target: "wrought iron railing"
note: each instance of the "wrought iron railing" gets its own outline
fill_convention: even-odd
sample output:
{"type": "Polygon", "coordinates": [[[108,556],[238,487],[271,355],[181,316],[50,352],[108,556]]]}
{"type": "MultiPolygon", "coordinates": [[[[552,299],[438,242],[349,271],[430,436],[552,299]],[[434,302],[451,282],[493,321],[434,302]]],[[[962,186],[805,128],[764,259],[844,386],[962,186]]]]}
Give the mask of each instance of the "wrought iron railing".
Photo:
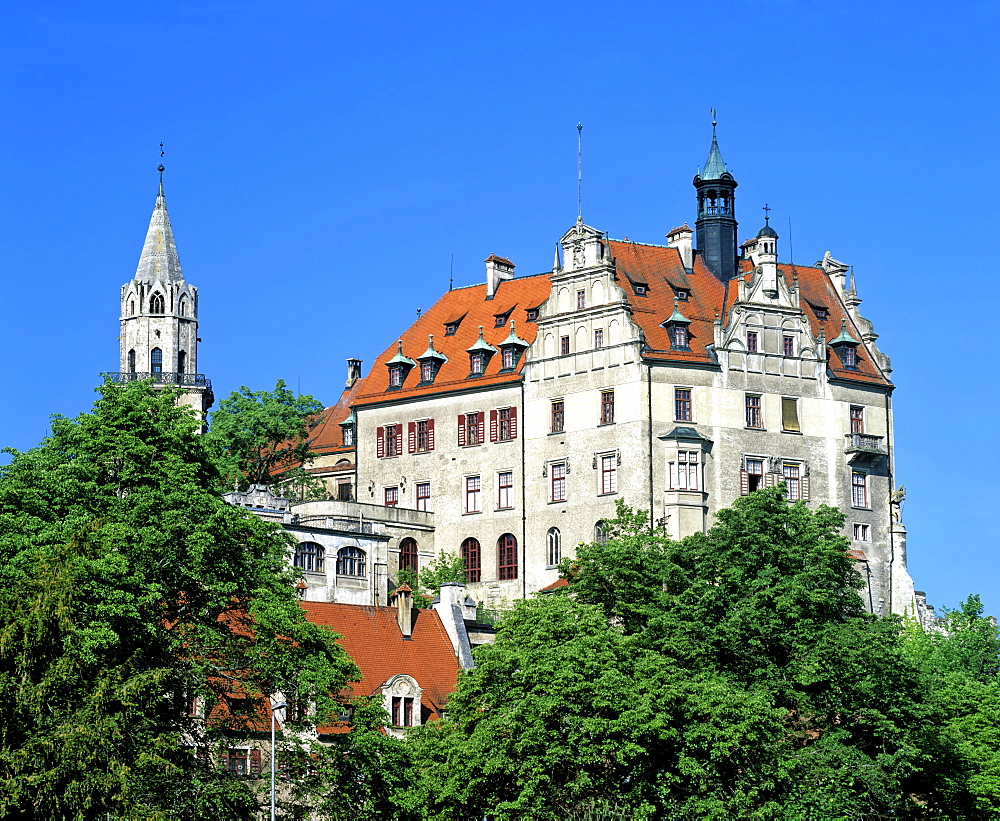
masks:
{"type": "Polygon", "coordinates": [[[103,375],[108,377],[112,382],[122,384],[142,380],[151,380],[156,384],[163,384],[211,388],[211,381],[203,374],[182,373],[174,372],[125,372],[123,373],[107,373],[103,375]]]}
{"type": "Polygon", "coordinates": [[[881,454],[886,452],[882,445],[882,441],[883,437],[874,435],[859,433],[850,433],[845,435],[849,441],[845,452],[852,452],[856,451],[881,454]]]}

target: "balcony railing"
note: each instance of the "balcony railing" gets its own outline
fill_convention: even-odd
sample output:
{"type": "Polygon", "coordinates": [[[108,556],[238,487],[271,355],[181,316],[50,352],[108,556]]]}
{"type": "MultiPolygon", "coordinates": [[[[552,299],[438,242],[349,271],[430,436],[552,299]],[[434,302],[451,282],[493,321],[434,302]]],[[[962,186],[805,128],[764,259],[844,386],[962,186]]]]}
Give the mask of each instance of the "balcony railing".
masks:
{"type": "Polygon", "coordinates": [[[882,441],[883,437],[868,434],[858,433],[850,433],[845,435],[848,441],[845,449],[845,453],[850,454],[861,454],[884,455],[888,453],[882,445],[882,441]]]}
{"type": "Polygon", "coordinates": [[[109,373],[105,374],[112,382],[121,384],[143,380],[151,380],[156,384],[177,385],[187,387],[202,387],[212,389],[211,381],[203,374],[198,374],[171,372],[127,372],[123,373],[109,373]]]}

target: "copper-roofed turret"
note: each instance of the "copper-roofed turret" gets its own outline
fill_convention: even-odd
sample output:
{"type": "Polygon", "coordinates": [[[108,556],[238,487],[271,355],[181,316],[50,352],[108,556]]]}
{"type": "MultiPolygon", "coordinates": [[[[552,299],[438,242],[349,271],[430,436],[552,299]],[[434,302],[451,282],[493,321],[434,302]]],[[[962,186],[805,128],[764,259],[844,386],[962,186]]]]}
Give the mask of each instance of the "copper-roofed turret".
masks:
{"type": "Polygon", "coordinates": [[[737,183],[722,159],[717,140],[715,110],[712,108],[713,128],[712,144],[704,167],[695,177],[693,183],[697,191],[698,203],[697,234],[696,239],[698,252],[709,269],[719,280],[726,281],[737,274],[737,223],[735,217],[734,194],[737,183]]]}

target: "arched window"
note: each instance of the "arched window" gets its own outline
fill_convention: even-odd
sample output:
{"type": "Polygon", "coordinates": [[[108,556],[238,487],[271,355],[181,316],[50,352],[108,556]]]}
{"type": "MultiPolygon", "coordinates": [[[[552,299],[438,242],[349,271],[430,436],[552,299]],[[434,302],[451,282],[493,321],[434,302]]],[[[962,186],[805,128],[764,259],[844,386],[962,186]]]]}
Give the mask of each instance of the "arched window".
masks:
{"type": "Polygon", "coordinates": [[[337,554],[336,569],[338,575],[360,577],[365,577],[365,553],[360,548],[349,546],[340,549],[337,554]]]}
{"type": "Polygon", "coordinates": [[[130,299],[129,304],[129,311],[128,311],[130,315],[134,315],[135,311],[135,304],[134,299],[130,299]]]}
{"type": "Polygon", "coordinates": [[[188,301],[186,295],[182,295],[179,301],[179,312],[181,316],[188,316],[188,301]]]}
{"type": "Polygon", "coordinates": [[[561,560],[561,534],[558,528],[553,527],[547,532],[548,566],[551,567],[558,565],[561,560]]]}
{"type": "Polygon", "coordinates": [[[178,354],[177,372],[181,374],[186,373],[186,351],[181,350],[178,354]]]}
{"type": "Polygon", "coordinates": [[[418,547],[416,542],[413,538],[407,537],[402,540],[400,544],[399,563],[400,570],[407,569],[418,572],[418,547]]]}
{"type": "Polygon", "coordinates": [[[150,360],[151,364],[151,373],[161,373],[163,369],[162,366],[162,350],[158,348],[154,348],[151,352],[150,360]]]}
{"type": "Polygon", "coordinates": [[[156,292],[150,298],[149,309],[151,314],[164,314],[164,298],[160,293],[156,292]]]}
{"type": "Polygon", "coordinates": [[[498,575],[500,580],[510,580],[518,578],[518,555],[516,538],[511,534],[508,533],[501,536],[498,540],[497,546],[498,556],[498,575]]]}
{"type": "Polygon", "coordinates": [[[607,524],[602,519],[595,523],[595,541],[599,544],[605,544],[608,540],[609,536],[609,532],[607,524]]]}
{"type": "Polygon", "coordinates": [[[130,349],[127,354],[128,370],[129,373],[135,373],[136,367],[136,357],[134,349],[130,349]]]}
{"type": "Polygon", "coordinates": [[[295,550],[293,562],[294,566],[301,569],[306,572],[323,572],[324,564],[325,549],[319,544],[312,542],[303,542],[298,544],[295,550]]]}
{"type": "Polygon", "coordinates": [[[481,577],[481,551],[480,544],[475,538],[468,538],[461,544],[461,556],[465,565],[466,581],[470,583],[475,583],[480,581],[481,577]]]}

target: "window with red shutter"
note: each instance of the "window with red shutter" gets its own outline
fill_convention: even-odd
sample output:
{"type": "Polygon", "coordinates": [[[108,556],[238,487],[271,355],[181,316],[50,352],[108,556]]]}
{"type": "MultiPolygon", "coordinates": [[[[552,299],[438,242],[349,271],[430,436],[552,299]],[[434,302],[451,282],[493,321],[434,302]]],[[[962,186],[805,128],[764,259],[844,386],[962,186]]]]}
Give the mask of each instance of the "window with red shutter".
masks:
{"type": "Polygon", "coordinates": [[[253,775],[260,775],[262,771],[262,756],[260,748],[255,748],[250,751],[250,773],[253,775]]]}
{"type": "Polygon", "coordinates": [[[385,448],[384,427],[380,426],[376,430],[377,444],[377,458],[383,458],[385,455],[385,448]]]}
{"type": "Polygon", "coordinates": [[[490,429],[490,441],[495,443],[498,439],[497,410],[491,410],[490,413],[489,423],[490,429]]]}
{"type": "Polygon", "coordinates": [[[458,432],[457,436],[458,446],[466,446],[466,418],[464,414],[458,416],[458,432]]]}
{"type": "Polygon", "coordinates": [[[509,409],[510,419],[510,438],[513,439],[517,437],[517,410],[514,406],[509,409]]]}
{"type": "Polygon", "coordinates": [[[416,434],[416,423],[411,420],[408,424],[408,452],[413,453],[417,451],[416,434]]]}
{"type": "Polygon", "coordinates": [[[434,450],[434,419],[428,419],[428,450],[434,450]]]}

